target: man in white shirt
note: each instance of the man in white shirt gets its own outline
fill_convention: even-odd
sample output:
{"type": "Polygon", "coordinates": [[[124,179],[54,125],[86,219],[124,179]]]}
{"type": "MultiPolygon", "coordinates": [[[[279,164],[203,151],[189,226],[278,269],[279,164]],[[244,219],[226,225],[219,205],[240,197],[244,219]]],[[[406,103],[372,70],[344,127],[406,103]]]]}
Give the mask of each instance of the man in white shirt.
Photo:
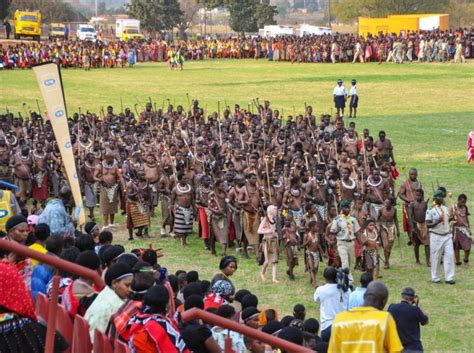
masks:
{"type": "Polygon", "coordinates": [[[338,50],[338,46],[335,40],[334,40],[331,45],[331,51],[330,58],[331,56],[331,61],[334,65],[336,62],[336,54],[338,50]]]}
{"type": "Polygon", "coordinates": [[[450,221],[452,218],[448,207],[444,205],[444,194],[442,190],[437,190],[433,197],[435,205],[426,212],[426,223],[429,229],[430,241],[431,272],[432,282],[435,283],[440,283],[440,279],[438,274],[438,270],[442,256],[444,255],[443,263],[444,267],[445,281],[448,284],[455,284],[454,276],[455,274],[455,268],[454,251],[452,237],[452,233],[450,227],[450,221]]]}
{"type": "Polygon", "coordinates": [[[349,92],[350,100],[349,108],[350,108],[349,118],[356,118],[359,98],[358,95],[357,81],[354,79],[350,82],[352,83],[352,87],[351,87],[349,92]]]}
{"type": "Polygon", "coordinates": [[[352,62],[353,64],[359,59],[362,64],[364,62],[364,58],[361,44],[359,40],[358,40],[355,46],[355,52],[354,57],[352,62]]]}
{"type": "Polygon", "coordinates": [[[337,288],[337,284],[336,280],[337,276],[337,271],[333,266],[328,266],[324,271],[323,275],[327,283],[317,288],[314,294],[314,301],[320,304],[320,313],[321,339],[324,341],[329,342],[331,331],[331,327],[334,319],[337,314],[346,310],[349,301],[350,289],[345,292],[341,289],[337,288]]]}
{"type": "Polygon", "coordinates": [[[345,102],[347,98],[347,90],[345,86],[343,84],[343,80],[339,79],[336,86],[333,91],[333,95],[335,104],[335,108],[337,109],[337,114],[342,117],[344,114],[345,102]]]}

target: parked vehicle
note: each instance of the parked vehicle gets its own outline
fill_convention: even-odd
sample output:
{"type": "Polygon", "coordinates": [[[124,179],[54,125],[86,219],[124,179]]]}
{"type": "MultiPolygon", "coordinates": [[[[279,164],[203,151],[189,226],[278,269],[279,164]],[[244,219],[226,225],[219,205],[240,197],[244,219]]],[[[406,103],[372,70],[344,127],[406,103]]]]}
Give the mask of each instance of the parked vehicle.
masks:
{"type": "Polygon", "coordinates": [[[89,25],[79,25],[76,36],[78,40],[95,41],[97,40],[97,34],[96,30],[93,26],[89,25]]]}
{"type": "Polygon", "coordinates": [[[55,39],[65,39],[65,31],[66,27],[65,24],[61,23],[51,23],[49,29],[49,34],[48,36],[50,40],[55,39]]]}
{"type": "Polygon", "coordinates": [[[40,41],[42,16],[39,11],[24,11],[16,10],[14,16],[14,38],[19,39],[22,37],[31,37],[35,40],[40,41]]]}
{"type": "Polygon", "coordinates": [[[145,37],[140,32],[140,21],[136,19],[116,19],[116,29],[115,34],[116,38],[121,40],[126,41],[130,39],[142,39],[145,37]]]}

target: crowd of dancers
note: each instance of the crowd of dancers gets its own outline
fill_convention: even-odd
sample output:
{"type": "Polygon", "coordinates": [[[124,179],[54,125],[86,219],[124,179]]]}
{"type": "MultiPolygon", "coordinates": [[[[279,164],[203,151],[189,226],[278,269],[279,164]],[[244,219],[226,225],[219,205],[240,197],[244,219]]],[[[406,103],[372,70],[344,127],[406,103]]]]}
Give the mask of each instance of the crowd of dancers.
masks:
{"type": "Polygon", "coordinates": [[[277,61],[318,63],[361,62],[390,62],[401,63],[405,61],[434,62],[464,62],[466,58],[473,57],[471,35],[469,29],[461,29],[456,31],[433,31],[370,35],[364,37],[348,34],[309,35],[303,37],[291,36],[280,36],[275,38],[251,37],[240,38],[230,37],[209,38],[197,40],[180,41],[169,43],[162,39],[149,39],[145,41],[111,42],[56,41],[30,42],[0,45],[0,67],[8,69],[30,67],[36,64],[48,61],[55,61],[65,68],[76,68],[125,67],[140,62],[166,62],[182,64],[182,60],[225,59],[239,59],[250,58],[277,61]]]}
{"type": "MultiPolygon", "coordinates": [[[[401,238],[396,208],[403,208],[403,228],[415,250],[416,262],[420,264],[419,247],[425,247],[426,263],[430,267],[429,253],[438,257],[430,263],[437,269],[441,252],[430,248],[429,223],[425,217],[431,196],[434,201],[451,195],[442,187],[430,193],[423,187],[414,168],[402,173],[403,182],[397,192],[394,181],[399,177],[392,143],[384,131],[374,132],[356,127],[356,119],[342,118],[341,100],[335,95],[337,111],[335,119],[326,113],[316,117],[311,106],[306,106],[302,114],[282,118],[279,111],[271,108],[269,100],[243,109],[238,105],[207,115],[195,99],[187,107],[162,104],[161,108],[151,101],[135,114],[128,108],[117,114],[111,106],[99,113],[75,113],[70,119],[70,131],[88,217],[95,223],[97,203],[104,229],[116,227],[115,215],[119,212],[125,214],[130,239],[149,236],[150,225],[159,226],[162,236],[171,235],[179,239],[185,247],[196,221],[199,236],[212,254],[216,254],[216,244],[220,245],[220,255],[225,256],[231,247],[236,247],[246,259],[250,249],[262,266],[260,275],[264,281],[267,267],[273,266],[272,280],[278,282],[276,271],[280,249],[284,250],[289,278],[294,279],[300,249],[304,253],[305,269],[309,270],[311,283],[315,286],[319,264],[325,257],[331,266],[349,268],[351,280],[354,267],[366,269],[380,277],[379,263],[389,269],[393,245],[401,238]]],[[[59,197],[62,184],[66,183],[59,151],[50,123],[31,111],[27,119],[10,114],[2,115],[2,135],[0,139],[0,179],[17,183],[19,190],[17,196],[23,209],[32,201],[29,213],[40,215],[49,197],[59,197]]],[[[469,262],[470,236],[466,196],[462,194],[450,206],[443,219],[453,223],[454,244],[459,265],[459,249],[465,250],[464,263],[469,262]]],[[[436,206],[445,205],[442,199],[436,206]]]]}

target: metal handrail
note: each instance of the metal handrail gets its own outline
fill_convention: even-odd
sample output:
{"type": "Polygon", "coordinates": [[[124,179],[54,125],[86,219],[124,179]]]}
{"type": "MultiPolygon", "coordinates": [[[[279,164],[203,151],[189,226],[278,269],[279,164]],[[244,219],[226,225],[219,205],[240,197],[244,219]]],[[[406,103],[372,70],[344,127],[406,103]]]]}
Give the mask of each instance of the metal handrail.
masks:
{"type": "Polygon", "coordinates": [[[14,241],[4,239],[0,239],[0,249],[4,249],[21,256],[34,259],[38,261],[52,266],[63,271],[77,275],[83,278],[91,280],[99,290],[103,289],[105,285],[103,280],[98,272],[92,270],[68,261],[46,254],[41,253],[31,249],[14,241]]]}
{"type": "Polygon", "coordinates": [[[183,322],[186,322],[197,318],[209,323],[237,332],[249,337],[259,340],[268,344],[273,347],[277,347],[286,351],[286,352],[299,353],[309,353],[313,351],[308,348],[298,345],[247,326],[208,312],[197,308],[194,308],[187,310],[180,315],[183,322]]]}

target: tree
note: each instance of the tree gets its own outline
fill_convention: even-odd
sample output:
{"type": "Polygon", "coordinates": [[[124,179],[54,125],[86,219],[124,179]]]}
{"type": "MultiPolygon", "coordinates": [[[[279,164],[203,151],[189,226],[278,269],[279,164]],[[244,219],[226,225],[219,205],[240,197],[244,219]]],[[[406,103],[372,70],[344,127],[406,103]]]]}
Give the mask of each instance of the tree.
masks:
{"type": "Polygon", "coordinates": [[[430,13],[442,11],[443,9],[450,0],[425,0],[421,1],[417,0],[340,0],[333,6],[333,10],[338,20],[345,23],[354,22],[359,16],[378,17],[384,17],[391,14],[430,13]]]}
{"type": "Polygon", "coordinates": [[[220,7],[224,5],[224,0],[197,0],[197,3],[203,6],[207,11],[220,7]]]}
{"type": "Polygon", "coordinates": [[[60,0],[12,0],[10,7],[10,17],[12,17],[13,19],[14,13],[17,9],[22,10],[30,9],[31,10],[37,10],[41,12],[43,18],[43,22],[47,23],[56,22],[63,22],[76,21],[78,16],[78,15],[71,5],[60,0]]]}
{"type": "Polygon", "coordinates": [[[98,3],[97,11],[99,15],[104,15],[106,13],[107,9],[106,3],[103,1],[102,1],[98,3]]]}
{"type": "Polygon", "coordinates": [[[275,24],[274,16],[278,13],[275,6],[271,6],[269,0],[226,0],[225,4],[230,13],[229,26],[235,31],[243,34],[246,32],[256,32],[258,28],[268,24],[275,24]]]}
{"type": "Polygon", "coordinates": [[[448,4],[445,9],[445,12],[449,14],[449,22],[450,26],[456,28],[468,26],[472,24],[472,20],[474,17],[474,2],[471,0],[450,0],[448,4]]]}
{"type": "Polygon", "coordinates": [[[128,15],[141,21],[141,25],[145,30],[154,31],[158,31],[172,29],[173,27],[178,25],[183,14],[177,0],[132,0],[127,6],[127,11],[128,15]]]}
{"type": "Polygon", "coordinates": [[[235,31],[243,34],[246,32],[256,32],[258,28],[255,16],[255,0],[229,0],[225,3],[230,13],[229,24],[231,28],[235,31]]]}
{"type": "Polygon", "coordinates": [[[262,28],[266,25],[272,25],[276,24],[276,19],[275,21],[274,16],[278,14],[278,12],[276,8],[276,6],[271,6],[269,0],[262,0],[262,2],[257,4],[255,10],[255,17],[257,24],[257,28],[262,28]]]}
{"type": "Polygon", "coordinates": [[[11,0],[0,0],[0,20],[2,20],[2,21],[7,17],[9,13],[9,9],[11,2],[11,0]]]}
{"type": "Polygon", "coordinates": [[[193,23],[197,13],[202,7],[196,0],[180,0],[180,8],[183,14],[181,17],[179,22],[177,26],[179,31],[179,35],[180,39],[186,39],[187,35],[186,36],[186,31],[193,23]]]}
{"type": "Polygon", "coordinates": [[[280,0],[277,4],[277,10],[280,17],[286,17],[288,9],[290,6],[290,4],[288,0],[280,0]]]}

